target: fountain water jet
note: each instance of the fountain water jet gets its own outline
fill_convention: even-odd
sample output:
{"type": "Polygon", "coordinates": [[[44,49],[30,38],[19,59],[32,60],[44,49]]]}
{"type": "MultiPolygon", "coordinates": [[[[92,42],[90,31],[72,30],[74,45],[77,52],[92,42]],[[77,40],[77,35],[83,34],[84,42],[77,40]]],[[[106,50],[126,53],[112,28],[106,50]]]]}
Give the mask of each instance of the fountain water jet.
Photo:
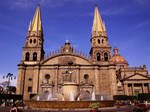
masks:
{"type": "Polygon", "coordinates": [[[50,92],[47,97],[47,101],[51,100],[52,96],[52,94],[50,92]]]}
{"type": "Polygon", "coordinates": [[[95,100],[94,101],[96,100],[95,95],[95,91],[94,93],[93,91],[91,100],[95,100]]]}
{"type": "Polygon", "coordinates": [[[103,96],[101,94],[101,100],[104,100],[103,96]]]}
{"type": "Polygon", "coordinates": [[[71,90],[70,93],[69,101],[75,101],[74,96],[74,94],[71,90]]]}
{"type": "Polygon", "coordinates": [[[37,101],[41,100],[40,99],[39,95],[38,97],[37,95],[37,101]]]}

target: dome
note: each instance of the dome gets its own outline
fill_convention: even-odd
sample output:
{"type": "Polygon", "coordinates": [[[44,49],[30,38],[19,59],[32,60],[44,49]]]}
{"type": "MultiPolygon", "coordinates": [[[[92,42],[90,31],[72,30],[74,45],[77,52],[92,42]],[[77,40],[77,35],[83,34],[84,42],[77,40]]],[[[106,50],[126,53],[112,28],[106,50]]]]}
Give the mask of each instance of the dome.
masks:
{"type": "Polygon", "coordinates": [[[119,51],[118,48],[114,48],[113,52],[114,50],[114,54],[110,60],[111,61],[117,64],[128,64],[124,57],[119,54],[118,51],[119,51]]]}
{"type": "Polygon", "coordinates": [[[119,55],[115,55],[117,56],[113,56],[110,60],[117,63],[127,63],[125,59],[123,59],[125,58],[119,55]]]}

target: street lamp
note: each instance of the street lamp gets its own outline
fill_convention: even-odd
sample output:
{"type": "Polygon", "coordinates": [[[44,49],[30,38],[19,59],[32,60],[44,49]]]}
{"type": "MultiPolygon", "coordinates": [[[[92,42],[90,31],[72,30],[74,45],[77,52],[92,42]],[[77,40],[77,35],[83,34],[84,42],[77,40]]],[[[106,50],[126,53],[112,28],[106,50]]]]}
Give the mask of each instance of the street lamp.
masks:
{"type": "Polygon", "coordinates": [[[16,76],[12,75],[14,74],[9,73],[5,76],[3,76],[3,79],[6,79],[4,78],[8,79],[7,89],[7,93],[8,93],[10,88],[9,89],[10,85],[10,80],[16,79],[16,76]]]}

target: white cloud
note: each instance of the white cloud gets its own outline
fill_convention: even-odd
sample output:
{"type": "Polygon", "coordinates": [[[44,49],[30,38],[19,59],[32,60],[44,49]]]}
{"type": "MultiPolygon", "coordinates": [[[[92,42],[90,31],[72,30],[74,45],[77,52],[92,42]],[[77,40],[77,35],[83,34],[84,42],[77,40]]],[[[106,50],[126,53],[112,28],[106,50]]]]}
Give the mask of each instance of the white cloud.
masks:
{"type": "Polygon", "coordinates": [[[143,12],[150,10],[150,6],[149,8],[150,3],[149,0],[131,0],[121,1],[117,0],[114,2],[108,0],[108,1],[107,5],[111,4],[111,5],[102,11],[102,14],[107,15],[136,15],[140,13],[143,14],[143,12]]]}
{"type": "Polygon", "coordinates": [[[8,2],[11,8],[20,8],[25,9],[34,7],[36,5],[40,4],[41,6],[52,7],[61,7],[65,5],[65,3],[69,2],[73,4],[74,3],[78,3],[91,2],[95,2],[99,0],[11,0],[8,2]]]}
{"type": "Polygon", "coordinates": [[[127,4],[122,5],[124,6],[114,6],[110,7],[103,11],[102,12],[103,15],[121,15],[126,13],[128,8],[131,7],[127,4]]]}
{"type": "Polygon", "coordinates": [[[136,26],[136,28],[148,26],[150,26],[150,19],[148,19],[140,23],[136,26]]]}
{"type": "Polygon", "coordinates": [[[149,0],[135,0],[135,2],[136,2],[140,5],[144,5],[142,6],[149,5],[150,4],[149,0]]]}
{"type": "Polygon", "coordinates": [[[5,25],[1,24],[0,27],[1,29],[9,31],[14,31],[14,29],[15,31],[14,26],[8,25],[9,24],[5,25]]]}
{"type": "Polygon", "coordinates": [[[45,45],[45,51],[46,51],[46,53],[48,53],[53,51],[56,51],[60,49],[60,46],[61,44],[60,43],[57,43],[55,42],[55,43],[52,43],[47,41],[47,44],[45,45]],[[49,43],[49,45],[48,44],[49,43]],[[49,46],[50,45],[50,46],[49,46]]]}
{"type": "Polygon", "coordinates": [[[14,8],[13,9],[17,8],[26,9],[32,7],[33,5],[34,0],[12,0],[14,1],[9,1],[10,8],[14,8]]]}

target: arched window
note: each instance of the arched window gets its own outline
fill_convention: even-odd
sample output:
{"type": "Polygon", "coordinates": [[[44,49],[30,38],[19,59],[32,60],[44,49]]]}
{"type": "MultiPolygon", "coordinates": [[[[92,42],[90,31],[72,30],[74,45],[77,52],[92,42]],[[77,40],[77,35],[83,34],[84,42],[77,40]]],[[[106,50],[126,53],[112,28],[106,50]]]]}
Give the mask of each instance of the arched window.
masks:
{"type": "Polygon", "coordinates": [[[34,45],[36,43],[36,39],[34,39],[34,45]]]}
{"type": "Polygon", "coordinates": [[[108,61],[108,53],[104,53],[104,61],[108,61]]]}
{"type": "Polygon", "coordinates": [[[104,43],[104,39],[102,39],[102,45],[104,43]]]}
{"type": "Polygon", "coordinates": [[[32,92],[32,87],[29,86],[28,88],[28,92],[32,92]]]}
{"type": "Polygon", "coordinates": [[[25,56],[25,61],[29,61],[30,55],[30,53],[28,51],[25,56]]]}
{"type": "Polygon", "coordinates": [[[98,44],[100,44],[100,39],[98,39],[98,44]]]}
{"type": "Polygon", "coordinates": [[[101,56],[100,53],[97,53],[97,61],[100,61],[101,60],[101,56]]]}
{"type": "Polygon", "coordinates": [[[33,54],[33,61],[37,61],[37,53],[35,51],[33,54]]]}
{"type": "Polygon", "coordinates": [[[30,45],[32,43],[32,39],[30,39],[30,45]]]}

